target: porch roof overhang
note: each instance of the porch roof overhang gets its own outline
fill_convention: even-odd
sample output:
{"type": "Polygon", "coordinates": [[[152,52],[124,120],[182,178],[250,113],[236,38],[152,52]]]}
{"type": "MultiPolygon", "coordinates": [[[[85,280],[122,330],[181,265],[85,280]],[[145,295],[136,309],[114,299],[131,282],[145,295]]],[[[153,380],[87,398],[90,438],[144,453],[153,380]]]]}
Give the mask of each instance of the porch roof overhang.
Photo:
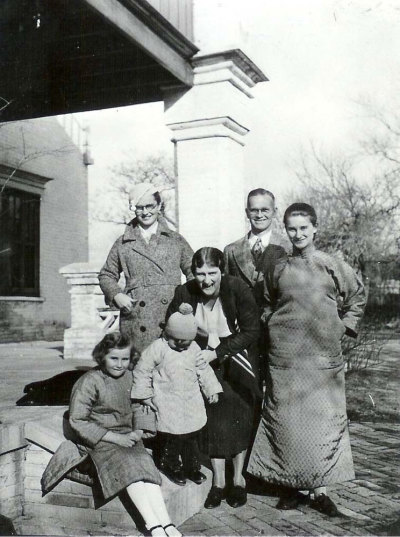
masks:
{"type": "Polygon", "coordinates": [[[193,73],[190,60],[197,51],[197,47],[145,0],[34,0],[2,0],[0,7],[0,63],[2,75],[0,79],[0,121],[14,120],[137,104],[161,100],[163,87],[180,84],[189,87],[193,84],[193,73]]]}

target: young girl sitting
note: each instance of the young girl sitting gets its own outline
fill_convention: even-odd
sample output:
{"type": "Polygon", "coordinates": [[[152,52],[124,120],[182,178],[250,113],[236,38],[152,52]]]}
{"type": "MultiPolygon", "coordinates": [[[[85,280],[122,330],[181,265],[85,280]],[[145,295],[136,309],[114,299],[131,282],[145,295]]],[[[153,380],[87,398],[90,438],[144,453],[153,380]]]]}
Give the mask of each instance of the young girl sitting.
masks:
{"type": "MultiPolygon", "coordinates": [[[[163,499],[160,486],[161,479],[152,459],[144,447],[141,438],[144,430],[132,428],[132,420],[135,421],[130,395],[132,383],[132,368],[139,355],[127,338],[117,333],[109,333],[94,348],[93,357],[99,366],[89,371],[75,383],[71,396],[69,416],[70,426],[78,436],[78,443],[89,455],[95,466],[105,499],[126,490],[144,520],[147,529],[153,536],[182,536],[177,528],[172,524],[163,499]]],[[[48,484],[52,461],[57,455],[57,451],[49,464],[42,479],[42,487],[46,490],[52,487],[48,484]]]]}
{"type": "Polygon", "coordinates": [[[187,478],[199,484],[207,478],[200,470],[198,437],[207,420],[205,406],[200,387],[210,403],[216,403],[222,388],[210,366],[200,370],[196,368],[196,356],[200,348],[194,340],[197,333],[197,325],[190,304],[182,304],[177,312],[170,316],[162,336],[149,345],[142,353],[133,373],[132,399],[139,400],[156,411],[159,453],[159,467],[175,484],[184,485],[187,478]]]}

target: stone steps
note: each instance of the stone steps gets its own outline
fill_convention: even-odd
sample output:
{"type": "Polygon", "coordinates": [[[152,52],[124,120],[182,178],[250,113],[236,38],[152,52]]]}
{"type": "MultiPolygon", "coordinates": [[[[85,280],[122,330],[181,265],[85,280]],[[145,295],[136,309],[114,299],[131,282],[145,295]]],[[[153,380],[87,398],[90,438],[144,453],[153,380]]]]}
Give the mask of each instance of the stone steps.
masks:
{"type": "MultiPolygon", "coordinates": [[[[65,479],[43,498],[40,486],[40,478],[52,454],[64,438],[62,434],[63,426],[62,413],[47,420],[29,422],[25,424],[25,436],[30,444],[26,451],[24,488],[25,494],[23,516],[14,522],[20,534],[42,535],[135,535],[137,515],[134,507],[128,498],[123,495],[105,503],[97,492],[90,487],[65,479]]],[[[184,487],[173,484],[167,477],[162,476],[162,489],[168,510],[175,524],[179,525],[201,509],[211,484],[211,471],[203,467],[203,471],[207,476],[208,480],[199,486],[189,481],[184,487]]]]}

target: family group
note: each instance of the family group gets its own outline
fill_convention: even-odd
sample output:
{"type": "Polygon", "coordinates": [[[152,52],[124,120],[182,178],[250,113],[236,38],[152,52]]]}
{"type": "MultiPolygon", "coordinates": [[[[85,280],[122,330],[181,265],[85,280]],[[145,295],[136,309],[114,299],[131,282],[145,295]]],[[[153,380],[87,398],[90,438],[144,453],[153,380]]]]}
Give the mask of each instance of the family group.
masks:
{"type": "MultiPolygon", "coordinates": [[[[214,479],[204,506],[210,509],[219,506],[224,499],[233,509],[247,503],[246,473],[275,486],[280,492],[277,509],[294,509],[307,490],[311,506],[332,517],[338,514],[337,507],[327,493],[326,486],[354,479],[345,400],[344,367],[340,341],[345,336],[356,337],[366,300],[363,283],[341,256],[328,254],[314,247],[318,226],[315,208],[305,203],[293,203],[283,213],[287,238],[277,229],[275,195],[261,187],[248,193],[246,212],[251,228],[245,236],[222,250],[206,246],[194,253],[186,240],[166,225],[160,194],[152,184],[140,183],[130,191],[130,207],[136,215],[113,246],[99,275],[99,283],[109,305],[120,309],[120,332],[107,334],[92,352],[98,365],[78,380],[72,391],[68,421],[76,436],[75,444],[81,457],[93,462],[105,499],[126,490],[139,512],[150,535],[182,535],[171,521],[160,490],[160,471],[179,486],[189,480],[200,485],[206,478],[201,469],[201,458],[209,460],[214,479]],[[153,457],[145,448],[142,440],[151,437],[153,457]],[[123,292],[118,284],[122,273],[126,279],[123,292]],[[182,272],[187,281],[181,285],[182,272]]],[[[56,451],[41,481],[45,493],[78,463],[66,466],[56,451]]]]}

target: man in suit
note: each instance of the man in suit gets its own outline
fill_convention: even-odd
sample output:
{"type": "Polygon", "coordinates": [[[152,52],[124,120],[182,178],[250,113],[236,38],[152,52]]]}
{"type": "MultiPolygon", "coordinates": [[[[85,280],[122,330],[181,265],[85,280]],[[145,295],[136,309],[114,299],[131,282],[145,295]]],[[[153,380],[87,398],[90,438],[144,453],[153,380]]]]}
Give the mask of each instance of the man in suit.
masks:
{"type": "MultiPolygon", "coordinates": [[[[226,246],[224,250],[225,268],[225,273],[241,278],[252,289],[256,302],[260,309],[260,318],[263,311],[263,292],[264,272],[269,264],[274,264],[277,259],[286,256],[286,252],[290,250],[290,244],[287,238],[272,226],[276,215],[275,197],[271,192],[262,188],[258,188],[249,192],[247,199],[246,215],[250,223],[251,229],[244,237],[226,246]]],[[[259,342],[259,375],[261,380],[266,378],[266,362],[268,339],[266,331],[262,330],[259,342]]],[[[260,408],[257,407],[255,418],[255,428],[258,423],[260,408]]]]}
{"type": "Polygon", "coordinates": [[[249,192],[247,199],[246,215],[249,220],[251,227],[250,231],[242,238],[226,246],[224,250],[225,268],[225,273],[239,277],[251,287],[258,305],[262,308],[263,292],[263,269],[266,265],[283,256],[289,248],[289,241],[272,226],[276,214],[275,197],[271,192],[262,188],[258,188],[249,192]]]}

